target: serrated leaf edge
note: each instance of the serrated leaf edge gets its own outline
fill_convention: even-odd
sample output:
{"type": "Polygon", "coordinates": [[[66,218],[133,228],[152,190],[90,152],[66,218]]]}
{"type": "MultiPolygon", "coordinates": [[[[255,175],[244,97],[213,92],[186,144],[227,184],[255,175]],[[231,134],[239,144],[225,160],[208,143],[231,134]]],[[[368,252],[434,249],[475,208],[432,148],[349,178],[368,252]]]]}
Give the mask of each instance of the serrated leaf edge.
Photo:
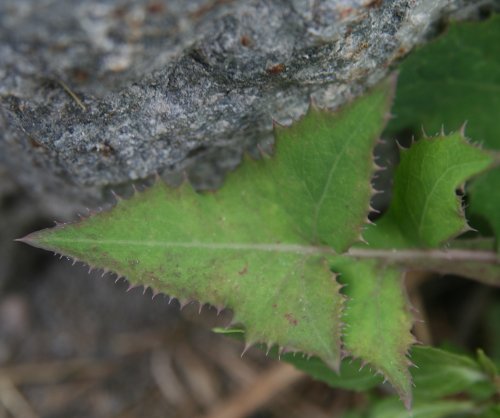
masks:
{"type": "MultiPolygon", "coordinates": [[[[382,376],[384,379],[383,383],[389,382],[396,392],[407,410],[411,410],[413,398],[411,391],[407,393],[396,386],[384,370],[358,356],[351,352],[343,345],[341,360],[349,358],[353,360],[359,360],[361,363],[360,372],[364,367],[369,367],[373,374],[382,376]]],[[[405,309],[411,320],[411,325],[408,332],[411,337],[411,340],[406,349],[399,354],[406,359],[407,368],[405,373],[407,376],[409,385],[414,387],[413,378],[408,369],[410,367],[417,367],[410,359],[410,351],[413,345],[420,344],[411,331],[412,331],[415,320],[415,317],[412,310],[412,306],[404,283],[408,271],[401,269],[400,286],[402,292],[405,300],[405,309]]],[[[346,299],[344,304],[348,303],[349,297],[344,295],[346,299]]],[[[343,317],[346,313],[344,309],[343,317]]],[[[346,325],[344,321],[344,329],[346,325]]]]}

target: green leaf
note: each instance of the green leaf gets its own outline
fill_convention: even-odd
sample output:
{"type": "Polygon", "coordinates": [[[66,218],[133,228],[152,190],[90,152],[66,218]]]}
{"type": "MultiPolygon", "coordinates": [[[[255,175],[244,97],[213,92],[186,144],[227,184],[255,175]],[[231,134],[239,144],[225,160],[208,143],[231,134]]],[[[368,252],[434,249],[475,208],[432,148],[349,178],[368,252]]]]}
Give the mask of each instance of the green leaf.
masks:
{"type": "Polygon", "coordinates": [[[267,183],[274,183],[268,198],[278,204],[286,213],[294,228],[308,243],[328,245],[340,253],[346,250],[354,243],[360,240],[362,229],[367,220],[370,199],[373,193],[370,181],[375,167],[372,155],[374,147],[383,127],[385,118],[389,108],[392,84],[388,83],[367,97],[359,100],[336,115],[312,108],[303,119],[289,128],[277,128],[277,145],[275,157],[265,170],[259,168],[258,175],[254,171],[252,182],[256,177],[267,183]]]}
{"type": "Polygon", "coordinates": [[[374,373],[367,368],[363,368],[361,360],[346,359],[341,362],[340,370],[337,374],[329,368],[317,357],[308,358],[299,354],[286,354],[279,357],[283,360],[294,365],[297,368],[307,373],[315,379],[326,383],[332,387],[360,391],[364,391],[374,387],[382,383],[383,379],[379,376],[374,375],[374,373]]]}
{"type": "Polygon", "coordinates": [[[490,355],[500,369],[500,321],[497,319],[500,318],[500,300],[497,299],[494,303],[490,305],[488,310],[486,314],[486,329],[490,338],[490,355]]]}
{"type": "Polygon", "coordinates": [[[408,312],[407,301],[402,284],[402,272],[396,268],[387,266],[382,262],[372,260],[354,261],[345,257],[337,257],[332,264],[333,270],[339,273],[341,281],[345,286],[344,291],[348,298],[343,318],[346,324],[346,328],[344,332],[344,345],[347,352],[356,358],[360,358],[388,379],[398,392],[407,407],[411,406],[411,379],[408,369],[409,361],[406,356],[410,346],[415,341],[410,332],[412,325],[412,319],[408,312]]]}
{"type": "Polygon", "coordinates": [[[365,238],[373,248],[407,248],[416,247],[431,248],[436,247],[468,229],[464,216],[461,200],[454,192],[468,179],[486,169],[491,165],[493,158],[487,153],[468,143],[459,133],[445,137],[425,138],[415,143],[407,150],[402,150],[400,163],[395,174],[393,194],[389,209],[379,221],[365,233],[365,238]]]}
{"type": "Polygon", "coordinates": [[[372,413],[369,416],[369,418],[442,418],[454,416],[456,414],[473,413],[477,410],[472,402],[455,400],[445,401],[437,401],[418,403],[413,407],[411,411],[405,410],[400,403],[393,399],[389,399],[378,403],[373,409],[372,413]]]}
{"type": "Polygon", "coordinates": [[[476,141],[484,142],[492,147],[500,148],[500,139],[498,121],[498,112],[500,106],[500,21],[500,15],[496,15],[486,21],[478,22],[454,22],[442,36],[414,52],[401,64],[396,97],[393,109],[395,116],[386,131],[392,133],[410,128],[414,133],[420,133],[422,126],[428,134],[439,133],[444,126],[446,130],[459,128],[467,121],[467,132],[476,141]]]}
{"type": "Polygon", "coordinates": [[[395,172],[392,200],[386,213],[378,220],[376,225],[370,225],[364,235],[369,247],[359,246],[350,250],[350,255],[361,258],[380,258],[409,270],[419,270],[432,271],[443,274],[457,274],[492,285],[500,286],[500,261],[491,250],[480,248],[459,248],[459,240],[455,248],[443,250],[435,249],[469,228],[465,219],[461,200],[456,194],[466,180],[488,168],[492,164],[493,158],[490,154],[467,142],[460,134],[456,133],[445,137],[424,138],[415,143],[408,149],[401,151],[401,160],[395,172]],[[384,249],[399,249],[395,252],[388,252],[384,249]],[[420,247],[424,250],[412,250],[412,247],[420,247]]]}
{"type": "Polygon", "coordinates": [[[455,395],[467,390],[477,383],[487,381],[488,377],[484,372],[476,361],[469,357],[452,353],[448,351],[430,347],[415,347],[412,351],[412,360],[418,366],[412,372],[415,385],[415,396],[419,399],[437,399],[446,396],[455,395]]]}
{"type": "MultiPolygon", "coordinates": [[[[412,320],[406,309],[407,301],[402,288],[402,273],[395,265],[413,264],[414,268],[428,267],[427,257],[431,254],[407,250],[408,256],[402,251],[377,251],[383,249],[422,247],[436,247],[466,229],[466,224],[460,200],[454,191],[471,176],[491,165],[491,157],[485,152],[471,145],[458,133],[447,137],[425,139],[413,144],[409,150],[403,150],[400,163],[395,172],[393,195],[388,211],[375,225],[369,227],[365,234],[369,248],[359,246],[348,251],[350,255],[364,260],[355,261],[351,258],[343,257],[332,260],[332,268],[347,286],[345,292],[348,297],[344,317],[346,324],[344,342],[347,352],[366,361],[389,380],[396,389],[407,406],[411,404],[411,382],[406,355],[413,340],[410,332],[412,320]]],[[[435,257],[435,267],[441,267],[448,256],[444,253],[442,259],[435,257]]]]}
{"type": "Polygon", "coordinates": [[[495,364],[485,353],[482,349],[477,349],[477,356],[478,362],[482,369],[488,376],[489,378],[493,380],[497,377],[498,373],[497,368],[495,364]]]}
{"type": "Polygon", "coordinates": [[[341,416],[341,418],[363,418],[366,416],[360,412],[356,411],[347,411],[346,413],[341,416]]]}
{"type": "Polygon", "coordinates": [[[488,376],[493,387],[492,392],[497,394],[498,397],[500,394],[500,374],[498,373],[498,369],[495,363],[486,355],[482,349],[477,349],[477,358],[478,362],[482,369],[488,376]]]}
{"type": "MultiPolygon", "coordinates": [[[[415,365],[411,370],[414,386],[414,395],[418,402],[438,399],[443,397],[456,395],[476,389],[479,384],[488,386],[488,394],[495,390],[494,386],[496,382],[488,373],[480,363],[468,356],[453,353],[442,349],[426,346],[414,346],[411,350],[411,358],[415,365]]],[[[372,372],[367,367],[363,368],[361,360],[346,359],[342,361],[339,375],[335,373],[323,362],[317,358],[308,358],[299,354],[286,354],[280,356],[281,360],[287,361],[315,378],[328,384],[332,387],[363,391],[382,384],[383,379],[372,372]]],[[[277,358],[278,354],[275,350],[271,350],[270,355],[277,358]]],[[[225,335],[230,335],[231,331],[221,330],[225,335]]],[[[488,371],[493,370],[490,363],[488,371]]]]}
{"type": "Polygon", "coordinates": [[[500,406],[498,405],[496,406],[492,406],[485,411],[481,418],[499,418],[500,416],[500,406]]]}
{"type": "MultiPolygon", "coordinates": [[[[341,363],[339,373],[335,372],[317,357],[313,357],[307,356],[301,353],[290,353],[282,354],[275,347],[266,353],[269,357],[288,362],[297,368],[307,373],[315,379],[323,382],[335,388],[340,388],[358,391],[363,391],[375,387],[384,380],[379,376],[374,375],[368,368],[363,368],[360,360],[345,358],[341,363]]],[[[240,328],[223,328],[217,327],[212,330],[219,334],[238,339],[244,339],[244,330],[240,328]]]]}
{"type": "MultiPolygon", "coordinates": [[[[389,134],[393,135],[400,131],[409,129],[418,135],[423,127],[425,131],[432,134],[440,131],[443,125],[446,129],[455,129],[467,122],[467,133],[475,140],[492,149],[500,150],[500,126],[498,119],[500,108],[500,16],[496,15],[484,22],[462,22],[453,24],[443,36],[412,54],[401,66],[397,93],[393,113],[397,116],[391,122],[387,130],[389,134]]],[[[497,237],[500,237],[500,170],[479,177],[470,189],[470,213],[481,216],[488,220],[497,237]]],[[[499,240],[496,249],[500,249],[499,240]]]]}
{"type": "MultiPolygon", "coordinates": [[[[476,216],[480,216],[488,221],[496,236],[496,247],[498,252],[500,248],[500,168],[496,168],[486,173],[485,173],[475,180],[467,189],[470,196],[469,213],[476,216]]],[[[498,134],[500,138],[500,128],[498,134]]]]}
{"type": "Polygon", "coordinates": [[[373,171],[372,150],[383,127],[388,108],[391,86],[387,83],[335,114],[312,108],[302,120],[290,129],[278,129],[275,156],[257,161],[246,159],[238,171],[229,176],[223,189],[212,193],[196,193],[187,183],[174,190],[160,183],[127,201],[120,201],[112,211],[97,214],[77,224],[61,226],[33,234],[24,240],[34,245],[60,253],[102,269],[110,269],[129,279],[132,284],[147,286],[180,299],[182,304],[190,300],[234,309],[234,322],[245,325],[248,344],[261,342],[318,356],[332,368],[338,368],[340,360],[342,294],[329,266],[332,250],[317,245],[328,245],[340,252],[357,240],[367,215],[371,193],[370,179],[373,171]]]}

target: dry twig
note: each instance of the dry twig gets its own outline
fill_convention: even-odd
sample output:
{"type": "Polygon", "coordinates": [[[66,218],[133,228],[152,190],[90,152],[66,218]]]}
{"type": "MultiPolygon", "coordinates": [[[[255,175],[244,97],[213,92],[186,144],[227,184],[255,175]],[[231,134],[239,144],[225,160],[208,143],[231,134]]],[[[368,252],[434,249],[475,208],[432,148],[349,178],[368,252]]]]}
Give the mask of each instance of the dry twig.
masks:
{"type": "Polygon", "coordinates": [[[237,393],[215,405],[203,418],[242,418],[261,407],[265,404],[277,394],[302,379],[305,375],[290,365],[285,363],[281,363],[261,374],[250,384],[238,391],[237,393]]]}
{"type": "Polygon", "coordinates": [[[0,402],[11,415],[15,418],[39,418],[39,416],[33,409],[29,403],[18,389],[8,377],[0,375],[0,402]]]}

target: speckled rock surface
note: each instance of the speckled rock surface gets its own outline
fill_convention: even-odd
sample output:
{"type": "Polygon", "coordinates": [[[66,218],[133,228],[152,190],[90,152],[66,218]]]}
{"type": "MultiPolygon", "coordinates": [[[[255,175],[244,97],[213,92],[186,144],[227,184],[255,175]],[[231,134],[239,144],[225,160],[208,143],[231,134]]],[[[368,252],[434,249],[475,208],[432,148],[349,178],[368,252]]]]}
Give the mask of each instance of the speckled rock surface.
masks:
{"type": "Polygon", "coordinates": [[[8,168],[20,183],[61,202],[60,212],[68,211],[92,200],[99,201],[103,190],[163,172],[177,172],[187,167],[194,185],[201,188],[218,187],[224,173],[238,164],[243,149],[255,150],[256,143],[265,146],[272,142],[272,120],[288,124],[306,111],[311,98],[321,106],[334,108],[358,95],[387,75],[394,63],[414,47],[436,35],[439,24],[451,17],[473,18],[489,7],[498,7],[498,1],[452,0],[135,0],[121,1],[98,0],[1,0],[0,8],[0,163],[8,168]]]}

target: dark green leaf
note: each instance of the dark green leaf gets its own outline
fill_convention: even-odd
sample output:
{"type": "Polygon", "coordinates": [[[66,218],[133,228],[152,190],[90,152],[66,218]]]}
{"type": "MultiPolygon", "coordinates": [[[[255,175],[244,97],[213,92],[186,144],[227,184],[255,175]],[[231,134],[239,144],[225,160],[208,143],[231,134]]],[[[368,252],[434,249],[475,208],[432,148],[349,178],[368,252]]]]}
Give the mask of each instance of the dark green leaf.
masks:
{"type": "Polygon", "coordinates": [[[369,416],[369,418],[444,418],[462,414],[470,414],[478,410],[477,409],[472,402],[455,400],[445,401],[433,401],[418,403],[413,407],[411,411],[405,410],[397,400],[389,399],[379,403],[374,407],[373,411],[369,416]]]}
{"type": "Polygon", "coordinates": [[[488,382],[488,377],[476,361],[469,357],[452,353],[448,351],[430,347],[414,347],[412,354],[412,359],[418,367],[411,369],[415,384],[415,396],[420,399],[424,398],[435,399],[450,395],[456,395],[467,390],[479,382],[488,382]]]}
{"type": "MultiPolygon", "coordinates": [[[[401,66],[397,95],[393,112],[396,116],[390,124],[387,133],[394,136],[398,131],[410,130],[418,136],[422,128],[431,135],[440,132],[443,126],[446,130],[457,129],[467,121],[467,134],[476,141],[491,149],[500,150],[500,124],[498,120],[500,113],[500,16],[496,15],[484,22],[462,22],[453,24],[443,36],[412,54],[401,66]]],[[[484,217],[490,223],[497,237],[500,237],[500,170],[482,175],[470,189],[470,213],[484,217]]]]}

